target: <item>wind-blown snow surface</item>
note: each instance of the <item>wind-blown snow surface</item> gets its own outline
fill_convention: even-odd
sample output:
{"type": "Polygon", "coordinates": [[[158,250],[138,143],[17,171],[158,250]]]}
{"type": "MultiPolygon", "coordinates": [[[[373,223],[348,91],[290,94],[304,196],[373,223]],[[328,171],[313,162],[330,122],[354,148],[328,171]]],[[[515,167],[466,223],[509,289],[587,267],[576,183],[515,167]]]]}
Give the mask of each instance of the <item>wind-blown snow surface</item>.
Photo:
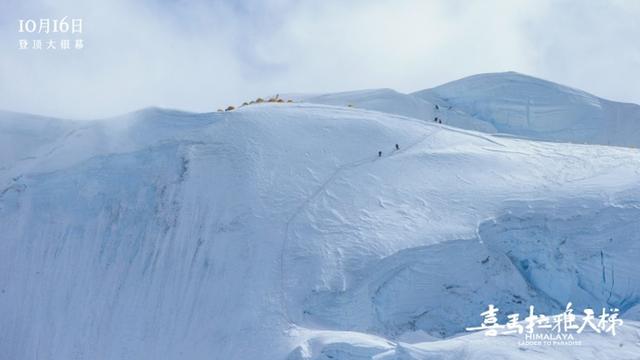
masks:
{"type": "Polygon", "coordinates": [[[513,72],[474,75],[433,88],[405,95],[389,89],[367,90],[319,95],[297,95],[295,99],[313,103],[356,107],[412,117],[428,121],[438,118],[448,125],[487,133],[511,135],[518,137],[548,141],[640,147],[640,105],[609,101],[576,89],[533,77],[513,72]]]}
{"type": "Polygon", "coordinates": [[[598,351],[612,350],[610,358],[634,358],[640,351],[637,319],[640,290],[637,262],[640,252],[640,156],[635,149],[536,142],[494,137],[401,116],[350,108],[302,104],[252,105],[233,112],[202,114],[150,109],[107,120],[74,122],[7,113],[0,114],[1,139],[14,139],[0,159],[0,354],[9,359],[267,359],[451,359],[503,357],[514,358],[602,358],[598,351]],[[480,312],[491,302],[505,312],[524,312],[530,303],[547,314],[559,312],[569,300],[578,308],[608,306],[619,307],[627,324],[615,336],[588,334],[581,348],[519,347],[514,337],[488,339],[479,334],[452,337],[481,322],[480,312]]]}

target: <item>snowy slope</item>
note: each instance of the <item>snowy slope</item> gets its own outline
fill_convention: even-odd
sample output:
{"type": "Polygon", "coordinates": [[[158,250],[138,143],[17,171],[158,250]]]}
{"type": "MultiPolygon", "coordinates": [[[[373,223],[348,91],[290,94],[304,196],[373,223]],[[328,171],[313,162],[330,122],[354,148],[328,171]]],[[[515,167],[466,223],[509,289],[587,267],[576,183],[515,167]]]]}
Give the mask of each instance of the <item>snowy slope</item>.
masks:
{"type": "Polygon", "coordinates": [[[444,107],[436,109],[435,104],[442,101],[433,102],[426,98],[400,93],[391,89],[371,89],[336,93],[307,95],[302,94],[292,95],[284,95],[285,98],[297,101],[318,104],[353,107],[405,116],[432,122],[437,118],[444,122],[448,125],[470,130],[480,131],[488,133],[497,133],[495,127],[488,122],[470,116],[464,112],[444,107]]]}
{"type": "Polygon", "coordinates": [[[429,121],[437,117],[446,124],[464,129],[537,140],[636,147],[640,146],[640,106],[606,100],[573,88],[514,72],[475,75],[432,88],[409,94],[403,94],[390,89],[365,90],[317,95],[294,95],[286,97],[305,102],[341,106],[348,106],[406,116],[429,121]]]}
{"type": "MultiPolygon", "coordinates": [[[[383,360],[444,360],[475,359],[486,360],[497,359],[520,360],[544,360],[603,359],[632,360],[637,359],[640,348],[637,341],[640,330],[640,323],[630,321],[622,326],[621,332],[614,337],[603,338],[604,335],[593,332],[580,334],[582,345],[540,346],[517,346],[522,335],[507,335],[495,337],[486,337],[482,334],[471,334],[439,341],[410,342],[394,341],[368,334],[350,332],[326,331],[316,331],[290,354],[288,360],[368,359],[383,360]]],[[[307,331],[300,331],[299,336],[307,335],[307,331]]]]}
{"type": "Polygon", "coordinates": [[[547,140],[569,142],[640,147],[640,105],[623,103],[606,100],[576,89],[533,77],[513,72],[474,75],[430,89],[416,92],[414,96],[460,110],[475,118],[491,123],[501,133],[547,140]]]}
{"type": "Polygon", "coordinates": [[[354,359],[377,357],[381,359],[480,358],[480,352],[514,358],[525,351],[505,337],[490,342],[476,334],[459,337],[465,326],[477,326],[488,303],[494,303],[506,311],[523,312],[530,303],[551,314],[571,300],[577,307],[617,306],[628,324],[614,340],[593,333],[576,354],[561,348],[532,349],[540,357],[594,359],[597,347],[614,348],[619,357],[640,352],[637,319],[640,289],[636,260],[640,254],[640,155],[634,149],[538,142],[493,137],[410,118],[355,108],[305,104],[250,105],[234,112],[197,114],[151,108],[112,119],[71,123],[1,112],[0,129],[20,133],[20,145],[0,162],[0,325],[0,352],[11,359],[354,359]]]}

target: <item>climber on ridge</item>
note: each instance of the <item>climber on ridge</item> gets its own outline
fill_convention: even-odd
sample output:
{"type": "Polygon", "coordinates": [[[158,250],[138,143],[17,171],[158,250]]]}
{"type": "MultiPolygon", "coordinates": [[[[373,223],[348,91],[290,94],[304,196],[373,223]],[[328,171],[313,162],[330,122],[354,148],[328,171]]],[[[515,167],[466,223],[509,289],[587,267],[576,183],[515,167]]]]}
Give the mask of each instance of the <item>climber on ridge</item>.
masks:
{"type": "Polygon", "coordinates": [[[378,151],[378,157],[381,157],[382,155],[382,151],[378,151]]]}
{"type": "Polygon", "coordinates": [[[398,150],[400,149],[398,144],[395,144],[395,149],[398,150]]]}

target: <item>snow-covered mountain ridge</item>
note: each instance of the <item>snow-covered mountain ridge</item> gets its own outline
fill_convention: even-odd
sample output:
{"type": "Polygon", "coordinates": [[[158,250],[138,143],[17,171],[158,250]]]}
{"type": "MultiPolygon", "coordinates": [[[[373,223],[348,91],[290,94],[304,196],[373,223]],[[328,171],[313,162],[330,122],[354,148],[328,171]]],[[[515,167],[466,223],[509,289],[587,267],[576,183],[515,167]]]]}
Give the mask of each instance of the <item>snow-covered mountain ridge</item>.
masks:
{"type": "Polygon", "coordinates": [[[513,72],[474,75],[433,88],[406,94],[399,93],[390,89],[368,90],[309,96],[299,95],[294,98],[315,103],[357,107],[407,116],[430,121],[437,118],[452,126],[494,134],[503,134],[524,138],[550,141],[640,147],[640,105],[606,100],[579,90],[548,81],[513,72]]]}
{"type": "Polygon", "coordinates": [[[0,114],[3,155],[0,162],[0,319],[0,352],[12,359],[364,359],[472,359],[493,356],[516,358],[595,358],[594,349],[614,349],[618,358],[633,359],[640,350],[637,318],[640,287],[636,260],[640,254],[640,154],[629,148],[530,141],[492,136],[409,117],[355,108],[296,103],[252,105],[230,112],[198,114],[151,108],[112,119],[74,122],[7,113],[0,114]],[[569,300],[578,308],[608,306],[619,308],[626,323],[615,339],[591,333],[579,349],[545,347],[522,350],[512,336],[487,341],[481,334],[458,336],[481,321],[480,313],[491,302],[506,312],[525,312],[530,303],[548,314],[560,312],[569,300]]]}

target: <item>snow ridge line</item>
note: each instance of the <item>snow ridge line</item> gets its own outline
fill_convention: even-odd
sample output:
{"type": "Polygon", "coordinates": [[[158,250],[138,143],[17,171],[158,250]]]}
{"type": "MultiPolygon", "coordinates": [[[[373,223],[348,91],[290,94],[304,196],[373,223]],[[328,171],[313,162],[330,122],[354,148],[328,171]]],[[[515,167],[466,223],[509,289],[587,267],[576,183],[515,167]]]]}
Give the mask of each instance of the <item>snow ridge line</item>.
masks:
{"type": "MultiPolygon", "coordinates": [[[[358,111],[361,112],[367,112],[379,114],[383,114],[388,117],[404,121],[408,121],[423,125],[436,125],[427,120],[418,119],[413,117],[390,113],[384,111],[358,108],[354,110],[350,108],[345,108],[344,106],[334,105],[315,104],[311,103],[312,105],[316,105],[318,107],[329,107],[339,109],[346,112],[358,111]]],[[[503,144],[494,139],[494,134],[487,134],[476,131],[459,128],[444,124],[436,124],[441,128],[445,128],[448,130],[458,133],[475,137],[502,147],[507,147],[503,144]]],[[[463,111],[455,110],[472,117],[474,117],[463,111]]],[[[513,135],[515,139],[521,139],[521,137],[513,135]]],[[[310,103],[305,103],[306,105],[310,103]]]]}
{"type": "MultiPolygon", "coordinates": [[[[338,166],[334,172],[309,196],[299,205],[285,223],[285,235],[282,243],[280,257],[280,283],[281,287],[280,291],[284,317],[290,325],[295,326],[295,322],[290,317],[286,296],[284,272],[284,257],[285,251],[289,242],[289,232],[291,224],[310,202],[329,186],[342,171],[349,169],[354,169],[366,164],[371,163],[377,160],[378,156],[372,156],[351,162],[338,166]]],[[[395,156],[405,152],[422,143],[431,137],[443,130],[440,125],[436,130],[430,132],[417,141],[407,146],[395,151],[384,158],[387,158],[395,156]]],[[[404,120],[414,120],[410,118],[404,118],[404,120]]],[[[423,123],[421,125],[427,125],[423,123]]]]}

